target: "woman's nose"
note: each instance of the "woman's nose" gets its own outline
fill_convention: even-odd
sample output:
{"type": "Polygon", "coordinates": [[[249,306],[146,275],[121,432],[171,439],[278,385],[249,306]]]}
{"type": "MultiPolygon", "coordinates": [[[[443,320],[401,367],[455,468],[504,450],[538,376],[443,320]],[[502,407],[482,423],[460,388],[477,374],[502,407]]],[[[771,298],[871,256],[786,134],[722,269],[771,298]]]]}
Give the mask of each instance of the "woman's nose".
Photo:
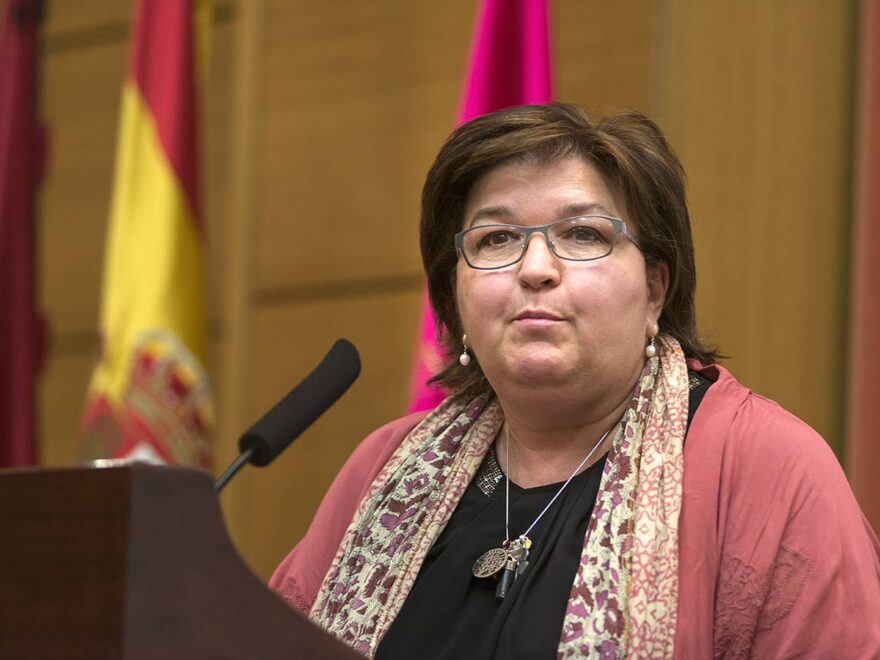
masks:
{"type": "Polygon", "coordinates": [[[559,283],[561,275],[561,262],[552,251],[545,236],[536,234],[531,236],[520,264],[518,276],[521,283],[531,288],[538,288],[548,286],[554,286],[559,283]]]}

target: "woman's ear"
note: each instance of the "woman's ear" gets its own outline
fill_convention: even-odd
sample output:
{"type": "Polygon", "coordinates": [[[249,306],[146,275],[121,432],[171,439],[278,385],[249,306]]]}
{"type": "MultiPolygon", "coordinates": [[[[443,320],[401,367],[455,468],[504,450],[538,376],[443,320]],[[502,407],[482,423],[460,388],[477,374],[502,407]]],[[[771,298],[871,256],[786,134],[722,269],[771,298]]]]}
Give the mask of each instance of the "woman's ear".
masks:
{"type": "Polygon", "coordinates": [[[662,312],[665,302],[669,286],[669,270],[668,265],[664,262],[656,262],[647,265],[648,306],[653,316],[653,321],[657,322],[662,312]]]}

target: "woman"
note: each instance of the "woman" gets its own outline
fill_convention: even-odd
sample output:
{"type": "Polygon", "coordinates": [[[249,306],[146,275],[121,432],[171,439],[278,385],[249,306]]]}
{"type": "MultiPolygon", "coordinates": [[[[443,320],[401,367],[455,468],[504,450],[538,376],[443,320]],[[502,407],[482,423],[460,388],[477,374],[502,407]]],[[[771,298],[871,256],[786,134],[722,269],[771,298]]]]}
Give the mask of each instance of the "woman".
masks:
{"type": "Polygon", "coordinates": [[[271,585],[299,610],[364,654],[381,658],[596,657],[878,657],[880,653],[880,545],[861,514],[836,460],[821,437],[799,420],[738,384],[696,336],[694,262],[682,168],[658,128],[644,116],[627,112],[594,122],[571,105],[519,107],[477,119],[454,132],[438,155],[423,189],[421,240],[432,304],[443,327],[449,363],[436,379],[452,393],[435,411],[399,419],[373,433],[359,446],[331,487],[308,532],[274,574],[271,585]]]}

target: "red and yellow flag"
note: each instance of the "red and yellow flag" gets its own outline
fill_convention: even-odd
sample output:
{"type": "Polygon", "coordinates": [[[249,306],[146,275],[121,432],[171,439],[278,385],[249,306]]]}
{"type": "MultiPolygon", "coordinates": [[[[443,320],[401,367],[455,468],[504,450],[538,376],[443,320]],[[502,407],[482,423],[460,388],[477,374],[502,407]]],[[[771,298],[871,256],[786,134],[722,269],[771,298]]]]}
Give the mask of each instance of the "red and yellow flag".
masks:
{"type": "Polygon", "coordinates": [[[90,458],[130,456],[209,467],[211,459],[209,439],[213,416],[205,371],[206,339],[205,283],[203,269],[204,236],[198,186],[193,2],[186,0],[137,0],[131,50],[123,93],[113,192],[106,249],[100,326],[102,341],[100,360],[92,379],[83,425],[85,454],[90,458]]]}

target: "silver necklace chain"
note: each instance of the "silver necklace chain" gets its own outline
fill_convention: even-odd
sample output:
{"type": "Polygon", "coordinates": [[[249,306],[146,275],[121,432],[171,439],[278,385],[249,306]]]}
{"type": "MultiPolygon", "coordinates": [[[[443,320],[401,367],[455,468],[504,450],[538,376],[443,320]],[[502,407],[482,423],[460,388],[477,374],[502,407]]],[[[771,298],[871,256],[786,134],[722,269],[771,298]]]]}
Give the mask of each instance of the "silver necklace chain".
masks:
{"type": "MultiPolygon", "coordinates": [[[[518,538],[527,537],[529,533],[547,512],[552,505],[565,489],[571,481],[587,463],[605,439],[616,424],[611,427],[602,435],[582,461],[575,469],[535,519],[529,526],[518,538]]],[[[510,434],[509,424],[505,426],[506,438],[506,470],[504,471],[506,484],[505,503],[505,541],[508,545],[510,541],[509,528],[509,490],[510,480],[509,473],[511,468],[510,457],[510,434]]]]}
{"type": "Polygon", "coordinates": [[[532,544],[528,535],[555,502],[571,481],[588,462],[616,424],[602,435],[589,452],[529,526],[516,540],[511,541],[509,530],[510,470],[511,466],[510,455],[510,432],[509,425],[505,426],[506,438],[505,504],[505,540],[501,548],[491,548],[478,557],[472,568],[472,573],[476,578],[498,577],[498,583],[496,591],[496,598],[503,599],[513,583],[528,565],[529,550],[532,544]]]}

